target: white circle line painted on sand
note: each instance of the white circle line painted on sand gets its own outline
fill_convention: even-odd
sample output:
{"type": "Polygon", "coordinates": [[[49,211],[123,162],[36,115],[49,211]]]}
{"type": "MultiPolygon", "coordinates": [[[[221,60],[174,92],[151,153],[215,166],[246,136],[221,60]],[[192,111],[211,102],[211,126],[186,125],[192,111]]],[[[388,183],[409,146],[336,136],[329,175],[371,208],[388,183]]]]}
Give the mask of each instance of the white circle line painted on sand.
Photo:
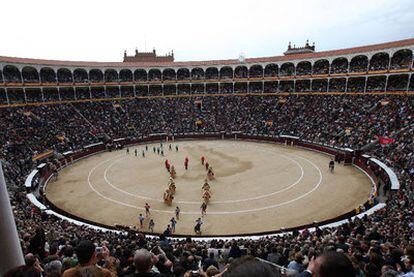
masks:
{"type": "Polygon", "coordinates": [[[92,174],[92,172],[94,172],[96,168],[105,163],[112,160],[114,158],[110,158],[112,159],[109,159],[99,163],[96,165],[89,171],[87,179],[89,187],[98,195],[103,198],[109,201],[125,206],[133,208],[137,208],[136,206],[132,205],[119,201],[115,200],[111,198],[107,197],[95,189],[92,185],[90,178],[92,174]]]}
{"type": "MultiPolygon", "coordinates": [[[[302,165],[296,161],[281,153],[280,155],[293,162],[300,168],[301,173],[299,178],[293,183],[287,187],[271,193],[248,198],[231,200],[215,201],[209,202],[212,204],[220,204],[237,203],[250,201],[257,200],[269,197],[286,191],[290,189],[299,184],[302,179],[304,175],[304,171],[302,165]]],[[[108,180],[107,173],[112,167],[122,159],[124,159],[127,157],[122,157],[117,159],[116,159],[109,165],[107,167],[104,172],[104,178],[106,183],[113,188],[118,191],[127,195],[145,200],[149,200],[157,202],[163,202],[162,200],[140,195],[134,194],[127,191],[121,189],[108,180]]],[[[200,201],[174,201],[174,203],[181,204],[200,204],[200,201]]],[[[275,153],[269,153],[272,155],[276,155],[275,153]]]]}
{"type": "MultiPolygon", "coordinates": [[[[272,205],[254,209],[240,210],[236,211],[220,212],[209,212],[208,215],[222,215],[243,213],[247,213],[261,211],[270,209],[290,204],[299,200],[307,196],[312,193],[317,189],[318,189],[323,179],[322,173],[318,166],[311,161],[301,156],[295,155],[297,157],[306,161],[311,164],[315,168],[316,168],[319,174],[319,180],[315,187],[314,187],[309,191],[293,199],[280,203],[272,205]]],[[[105,161],[100,163],[99,163],[93,168],[90,171],[88,175],[88,184],[91,189],[101,197],[107,200],[124,206],[129,207],[136,209],[144,210],[145,208],[132,205],[107,197],[98,191],[92,186],[92,182],[90,181],[90,177],[92,173],[96,168],[102,164],[113,159],[109,159],[105,161]]],[[[155,212],[174,214],[174,211],[161,210],[156,209],[151,210],[155,212]]],[[[199,215],[201,213],[198,211],[196,212],[181,212],[181,214],[199,215]]]]}

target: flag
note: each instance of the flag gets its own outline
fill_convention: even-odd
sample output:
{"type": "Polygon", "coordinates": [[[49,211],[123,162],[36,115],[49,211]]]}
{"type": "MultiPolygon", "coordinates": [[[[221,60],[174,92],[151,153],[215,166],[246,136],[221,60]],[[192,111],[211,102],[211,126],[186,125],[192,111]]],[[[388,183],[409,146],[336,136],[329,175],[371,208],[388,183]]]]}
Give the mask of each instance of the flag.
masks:
{"type": "Polygon", "coordinates": [[[395,142],[395,139],[386,137],[379,137],[379,143],[382,145],[387,145],[395,142]]]}

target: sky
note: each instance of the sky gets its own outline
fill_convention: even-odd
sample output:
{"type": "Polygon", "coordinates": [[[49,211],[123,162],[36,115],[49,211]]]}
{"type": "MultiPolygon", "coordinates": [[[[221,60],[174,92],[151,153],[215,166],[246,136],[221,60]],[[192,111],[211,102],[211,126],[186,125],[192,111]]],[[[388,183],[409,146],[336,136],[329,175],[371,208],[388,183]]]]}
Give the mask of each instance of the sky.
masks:
{"type": "Polygon", "coordinates": [[[2,24],[0,28],[0,56],[5,56],[80,61],[122,61],[124,49],[131,55],[137,47],[139,51],[156,49],[158,54],[164,55],[174,49],[175,61],[189,61],[227,59],[236,59],[242,54],[247,58],[282,55],[290,41],[298,46],[304,45],[308,38],[311,43],[315,42],[317,51],[331,50],[410,38],[414,38],[414,0],[253,0],[211,0],[207,1],[185,0],[121,0],[115,1],[99,0],[62,0],[14,1],[0,0],[0,16],[2,24]]]}

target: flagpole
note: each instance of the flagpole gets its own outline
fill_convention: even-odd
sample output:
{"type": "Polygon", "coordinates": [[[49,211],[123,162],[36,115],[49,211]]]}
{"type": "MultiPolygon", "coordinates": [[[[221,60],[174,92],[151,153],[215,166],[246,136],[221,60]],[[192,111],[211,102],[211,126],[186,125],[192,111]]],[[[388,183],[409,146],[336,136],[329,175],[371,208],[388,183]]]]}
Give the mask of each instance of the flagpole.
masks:
{"type": "Polygon", "coordinates": [[[0,276],[4,276],[7,271],[15,267],[20,266],[25,264],[22,251],[18,235],[10,202],[5,180],[3,172],[1,160],[0,162],[0,217],[1,221],[0,228],[0,247],[3,254],[1,259],[0,266],[0,276]]]}

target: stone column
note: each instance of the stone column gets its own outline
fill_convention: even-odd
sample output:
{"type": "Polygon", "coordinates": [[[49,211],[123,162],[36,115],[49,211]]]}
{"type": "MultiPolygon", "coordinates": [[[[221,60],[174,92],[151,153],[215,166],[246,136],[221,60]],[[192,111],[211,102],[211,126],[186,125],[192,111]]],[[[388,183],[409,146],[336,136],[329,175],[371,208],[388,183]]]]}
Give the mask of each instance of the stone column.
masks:
{"type": "Polygon", "coordinates": [[[3,254],[1,259],[0,266],[0,276],[2,276],[9,270],[15,267],[19,266],[24,265],[24,261],[23,254],[21,248],[11,206],[4,176],[2,166],[0,161],[0,217],[1,221],[0,228],[0,248],[3,254]]]}

